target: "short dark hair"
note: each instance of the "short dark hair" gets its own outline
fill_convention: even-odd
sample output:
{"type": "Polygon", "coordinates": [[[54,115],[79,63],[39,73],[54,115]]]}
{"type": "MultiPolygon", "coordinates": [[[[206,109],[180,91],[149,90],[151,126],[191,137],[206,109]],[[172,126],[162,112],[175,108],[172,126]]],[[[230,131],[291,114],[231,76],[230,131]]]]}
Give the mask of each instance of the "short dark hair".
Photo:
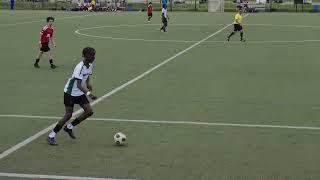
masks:
{"type": "Polygon", "coordinates": [[[50,20],[54,21],[54,18],[50,16],[51,17],[47,17],[46,21],[47,20],[48,23],[50,20]]]}
{"type": "Polygon", "coordinates": [[[94,48],[90,47],[85,47],[82,52],[82,54],[84,57],[89,54],[95,54],[96,52],[96,50],[94,48]]]}

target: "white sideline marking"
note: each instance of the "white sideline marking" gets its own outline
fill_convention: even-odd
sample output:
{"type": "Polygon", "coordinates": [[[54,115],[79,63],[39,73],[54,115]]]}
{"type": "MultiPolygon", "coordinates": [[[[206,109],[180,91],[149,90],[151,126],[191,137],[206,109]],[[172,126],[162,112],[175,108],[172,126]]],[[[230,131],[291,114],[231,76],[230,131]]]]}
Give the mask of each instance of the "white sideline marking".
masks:
{"type": "MultiPolygon", "coordinates": [[[[0,27],[6,27],[18,25],[28,24],[40,22],[46,22],[43,20],[37,20],[33,21],[21,22],[9,24],[0,24],[0,27]]],[[[54,20],[70,19],[83,17],[94,16],[99,14],[101,13],[93,13],[95,14],[91,14],[83,15],[75,16],[65,17],[57,18],[54,20]]]]}
{"type": "MultiPolygon", "coordinates": [[[[165,42],[184,43],[194,43],[199,41],[185,40],[160,40],[148,39],[130,38],[112,37],[104,36],[100,36],[87,34],[76,31],[75,33],[76,33],[83,36],[96,38],[107,39],[117,40],[132,41],[154,42],[165,42]]],[[[320,40],[295,40],[289,41],[291,40],[275,41],[265,41],[261,40],[263,41],[247,41],[244,43],[256,44],[260,44],[279,43],[305,43],[320,42],[320,40]]],[[[225,40],[226,41],[206,41],[202,43],[222,43],[237,44],[241,43],[242,44],[245,42],[235,41],[229,41],[229,42],[225,40]]]]}
{"type": "MultiPolygon", "coordinates": [[[[284,41],[278,40],[280,41],[275,40],[265,41],[261,40],[263,41],[246,41],[245,43],[263,44],[268,43],[300,43],[315,42],[320,42],[320,40],[282,40],[284,41]]],[[[234,41],[227,42],[225,41],[207,41],[205,42],[212,43],[242,43],[244,42],[234,41]]]]}
{"type": "MultiPolygon", "coordinates": [[[[256,124],[249,124],[229,123],[214,123],[210,122],[184,121],[177,121],[157,120],[144,120],[124,119],[104,118],[89,118],[88,120],[98,121],[117,122],[123,122],[144,123],[165,124],[184,124],[195,125],[216,126],[226,126],[243,127],[264,128],[272,128],[289,129],[293,129],[312,130],[320,130],[320,127],[299,126],[280,125],[256,124]]],[[[60,119],[60,117],[48,116],[40,116],[20,115],[0,115],[0,117],[14,117],[21,118],[42,119],[60,119]]]]}
{"type": "MultiPolygon", "coordinates": [[[[166,64],[173,60],[177,57],[185,53],[204,42],[217,34],[221,32],[230,26],[234,24],[232,23],[228,25],[227,25],[203,39],[192,45],[182,51],[167,59],[145,72],[141,74],[129,81],[118,87],[107,93],[90,104],[93,106],[98,103],[114,94],[128,86],[133,83],[139,80],[145,76],[156,70],[166,64]]],[[[25,146],[31,142],[36,139],[53,129],[56,124],[56,122],[48,127],[33,135],[21,142],[8,149],[0,154],[0,160],[4,158],[10,154],[25,146]]],[[[73,116],[76,116],[82,112],[82,109],[80,109],[75,112],[74,112],[73,116]]],[[[246,14],[244,17],[248,16],[250,14],[246,14]]]]}
{"type": "Polygon", "coordinates": [[[63,176],[49,175],[31,174],[26,174],[8,173],[0,173],[0,177],[11,177],[24,178],[41,179],[50,179],[67,180],[130,180],[128,179],[124,179],[108,178],[104,178],[86,177],[68,176],[63,176]]]}
{"type": "Polygon", "coordinates": [[[287,27],[302,28],[320,28],[320,26],[303,25],[294,25],[286,24],[288,25],[283,24],[285,25],[277,24],[246,24],[244,25],[253,26],[263,26],[278,27],[287,27]]]}

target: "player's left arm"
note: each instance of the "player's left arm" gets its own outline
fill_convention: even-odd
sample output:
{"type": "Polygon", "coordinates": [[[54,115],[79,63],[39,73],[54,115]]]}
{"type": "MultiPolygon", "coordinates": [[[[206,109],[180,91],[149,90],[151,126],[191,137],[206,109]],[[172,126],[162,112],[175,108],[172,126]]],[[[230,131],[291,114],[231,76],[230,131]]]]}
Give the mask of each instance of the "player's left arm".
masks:
{"type": "Polygon", "coordinates": [[[52,36],[51,35],[50,40],[54,47],[56,47],[56,43],[54,37],[52,36]]]}
{"type": "Polygon", "coordinates": [[[90,77],[91,76],[89,76],[86,81],[86,85],[90,92],[91,91],[93,90],[92,85],[89,83],[90,79],[89,81],[90,77]]]}
{"type": "Polygon", "coordinates": [[[55,48],[56,46],[56,44],[55,39],[53,35],[54,32],[52,31],[49,37],[51,42],[52,43],[55,48]]]}

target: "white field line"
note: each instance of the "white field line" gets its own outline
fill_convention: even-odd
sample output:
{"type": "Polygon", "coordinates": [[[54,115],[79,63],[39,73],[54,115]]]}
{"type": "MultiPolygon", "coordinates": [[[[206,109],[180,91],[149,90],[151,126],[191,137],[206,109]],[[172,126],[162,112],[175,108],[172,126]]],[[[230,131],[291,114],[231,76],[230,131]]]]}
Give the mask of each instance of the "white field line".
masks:
{"type": "MultiPolygon", "coordinates": [[[[152,42],[164,42],[183,43],[194,43],[199,41],[187,40],[166,40],[152,39],[148,39],[130,38],[113,37],[103,36],[93,35],[77,32],[79,31],[75,31],[75,33],[83,36],[96,38],[107,39],[117,40],[132,41],[152,42]]],[[[280,41],[274,40],[266,41],[262,40],[260,41],[247,41],[244,43],[255,44],[264,44],[283,43],[305,43],[320,42],[320,40],[286,40],[280,41]]],[[[245,42],[235,41],[231,41],[229,42],[225,40],[226,41],[208,41],[202,42],[207,44],[210,43],[221,43],[238,44],[242,44],[245,42]]]]}
{"type": "MultiPolygon", "coordinates": [[[[6,27],[19,25],[28,24],[40,22],[45,22],[45,20],[34,20],[34,21],[18,22],[19,23],[5,24],[0,24],[0,27],[6,27]]],[[[90,14],[75,16],[66,17],[56,18],[55,20],[71,19],[85,17],[93,16],[101,14],[102,13],[92,13],[94,14],[90,14]]]]}
{"type": "MultiPolygon", "coordinates": [[[[192,45],[180,52],[165,60],[159,64],[150,69],[134,78],[131,80],[116,88],[102,96],[90,104],[93,106],[107,98],[123,89],[151,73],[159,68],[173,60],[177,57],[185,53],[199,45],[214,36],[221,32],[233,24],[234,23],[232,23],[228,25],[215,32],[203,39],[192,45]]],[[[48,127],[33,135],[19,143],[8,149],[0,154],[0,160],[4,158],[12,153],[25,146],[36,139],[53,129],[56,124],[56,122],[48,127]]],[[[80,109],[75,112],[74,112],[73,116],[75,116],[79,115],[83,111],[80,109]]],[[[244,16],[245,18],[248,14],[244,16]]]]}
{"type": "MultiPolygon", "coordinates": [[[[229,123],[219,123],[192,121],[177,121],[157,120],[146,120],[124,119],[104,118],[90,118],[87,120],[92,121],[96,121],[117,122],[121,122],[138,123],[142,123],[163,124],[180,124],[193,125],[214,126],[226,126],[241,127],[262,128],[272,128],[287,129],[291,129],[312,130],[320,130],[320,127],[300,126],[280,125],[259,124],[249,124],[229,123]]],[[[21,115],[0,115],[0,117],[16,118],[20,118],[41,119],[60,119],[60,117],[48,116],[41,116],[21,115]]]]}
{"type": "MultiPolygon", "coordinates": [[[[132,38],[128,38],[116,37],[106,36],[92,35],[80,32],[86,30],[104,28],[126,27],[151,26],[158,26],[161,24],[129,24],[127,25],[112,25],[100,26],[83,28],[75,30],[75,33],[83,36],[96,38],[107,39],[117,40],[132,41],[154,42],[164,42],[185,43],[195,43],[199,41],[189,40],[166,40],[152,39],[132,38]]],[[[279,43],[297,43],[320,42],[320,40],[271,40],[267,41],[263,40],[259,41],[255,40],[257,41],[247,41],[246,43],[258,44],[279,43]]],[[[263,24],[246,24],[244,25],[251,26],[265,26],[280,27],[311,28],[320,28],[320,26],[316,26],[294,25],[285,25],[263,24]]],[[[223,26],[226,24],[174,24],[170,26],[223,26]]],[[[228,42],[226,41],[206,41],[202,43],[242,43],[244,42],[234,41],[228,42]]]]}
{"type": "Polygon", "coordinates": [[[286,24],[288,25],[282,24],[284,25],[276,24],[245,24],[243,25],[252,26],[263,26],[278,27],[287,27],[302,28],[320,28],[320,26],[303,25],[294,25],[286,24]]]}
{"type": "MultiPolygon", "coordinates": [[[[283,41],[279,40],[274,40],[266,41],[263,40],[259,41],[247,41],[244,43],[258,44],[262,44],[279,43],[305,43],[320,42],[320,40],[281,40],[283,41]]],[[[206,43],[233,43],[242,44],[245,42],[235,41],[229,41],[231,42],[223,41],[206,41],[206,43]]]]}
{"type": "MultiPolygon", "coordinates": [[[[92,29],[107,28],[124,27],[129,27],[146,26],[144,27],[153,26],[158,26],[163,24],[128,24],[126,25],[110,25],[98,26],[83,28],[78,29],[75,31],[79,31],[92,29]]],[[[301,25],[295,25],[287,24],[289,25],[273,24],[248,24],[244,23],[245,26],[262,26],[279,27],[287,27],[304,28],[320,28],[320,26],[301,25]]],[[[221,24],[217,23],[219,24],[170,24],[170,26],[196,26],[194,27],[203,26],[225,26],[228,24],[221,24]]]]}
{"type": "Polygon", "coordinates": [[[128,179],[124,179],[108,178],[104,178],[86,177],[68,176],[63,176],[49,175],[31,174],[26,174],[8,173],[0,173],[0,177],[13,177],[22,178],[39,179],[49,179],[66,180],[130,180],[128,179]]]}

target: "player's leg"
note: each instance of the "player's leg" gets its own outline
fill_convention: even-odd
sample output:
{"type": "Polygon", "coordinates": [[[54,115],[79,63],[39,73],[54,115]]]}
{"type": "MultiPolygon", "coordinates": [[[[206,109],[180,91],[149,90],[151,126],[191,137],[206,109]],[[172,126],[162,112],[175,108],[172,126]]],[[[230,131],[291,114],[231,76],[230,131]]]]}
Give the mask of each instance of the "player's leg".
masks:
{"type": "Polygon", "coordinates": [[[71,119],[73,111],[73,106],[65,106],[65,113],[61,120],[60,120],[54,128],[49,134],[47,140],[50,145],[57,145],[55,141],[56,134],[60,131],[65,124],[65,123],[71,119]]]}
{"type": "Polygon", "coordinates": [[[43,53],[40,49],[36,57],[36,62],[35,60],[34,66],[35,68],[39,68],[40,66],[39,67],[39,62],[43,54],[43,53]]]}
{"type": "Polygon", "coordinates": [[[240,29],[240,41],[244,41],[243,36],[244,34],[242,26],[241,25],[239,31],[240,29]]]}
{"type": "Polygon", "coordinates": [[[244,35],[243,31],[240,31],[240,41],[243,41],[243,33],[244,35]]]}
{"type": "Polygon", "coordinates": [[[76,137],[74,135],[73,131],[72,131],[74,127],[81,123],[81,122],[85,120],[91,116],[93,115],[93,111],[91,106],[86,96],[84,95],[83,95],[78,98],[78,103],[82,108],[84,111],[81,115],[74,119],[71,123],[64,127],[64,131],[66,131],[69,135],[71,138],[75,139],[76,137]]]}
{"type": "Polygon", "coordinates": [[[164,23],[164,32],[166,32],[166,28],[168,25],[167,18],[164,23]]]}
{"type": "Polygon", "coordinates": [[[50,66],[52,69],[55,69],[57,66],[53,64],[53,57],[51,52],[49,49],[48,54],[48,55],[50,66]]]}
{"type": "Polygon", "coordinates": [[[49,134],[47,140],[48,141],[50,145],[56,145],[55,138],[56,134],[60,131],[65,124],[65,123],[71,119],[73,112],[73,110],[75,102],[75,98],[72,96],[66,93],[64,93],[64,99],[65,113],[61,120],[60,120],[54,128],[49,134]]]}
{"type": "Polygon", "coordinates": [[[237,32],[235,28],[229,35],[227,40],[230,41],[231,36],[234,36],[232,35],[237,34],[235,33],[237,32]]]}
{"type": "Polygon", "coordinates": [[[148,22],[150,22],[152,17],[152,14],[148,14],[148,22]]]}
{"type": "Polygon", "coordinates": [[[15,4],[15,0],[10,0],[10,15],[13,15],[13,12],[15,4]]]}
{"type": "Polygon", "coordinates": [[[166,18],[163,17],[163,21],[162,19],[163,25],[161,29],[162,30],[165,32],[166,32],[167,22],[166,18]]]}
{"type": "Polygon", "coordinates": [[[237,28],[237,24],[234,24],[234,28],[233,32],[231,32],[227,39],[227,41],[230,41],[230,38],[238,31],[237,28]]]}
{"type": "Polygon", "coordinates": [[[234,32],[231,32],[227,39],[229,41],[232,36],[236,33],[236,31],[232,31],[234,32]]]}
{"type": "Polygon", "coordinates": [[[163,30],[164,30],[164,24],[165,20],[164,22],[164,17],[162,17],[162,24],[163,24],[160,30],[160,31],[163,30]]]}

